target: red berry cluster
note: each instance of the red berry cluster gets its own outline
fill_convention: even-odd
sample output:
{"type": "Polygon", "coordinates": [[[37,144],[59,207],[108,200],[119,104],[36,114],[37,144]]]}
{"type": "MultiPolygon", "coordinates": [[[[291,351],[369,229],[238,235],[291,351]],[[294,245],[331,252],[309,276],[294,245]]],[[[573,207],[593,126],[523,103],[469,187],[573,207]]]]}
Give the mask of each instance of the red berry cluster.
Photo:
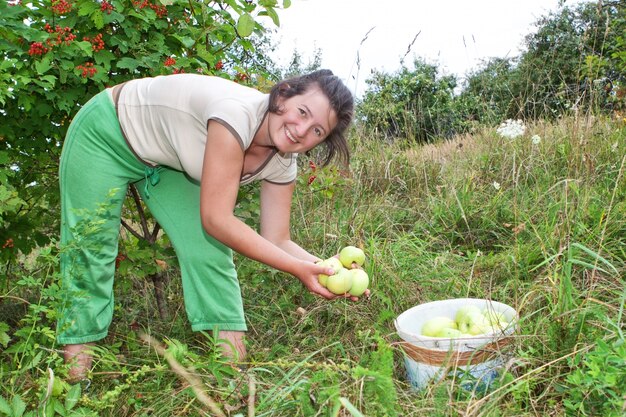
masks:
{"type": "Polygon", "coordinates": [[[47,46],[50,48],[61,45],[62,44],[69,45],[72,41],[76,39],[76,35],[71,33],[72,29],[69,27],[62,27],[57,24],[53,30],[51,26],[47,22],[44,28],[48,33],[52,34],[56,34],[56,39],[50,38],[46,41],[47,46]]]}
{"type": "Polygon", "coordinates": [[[4,249],[8,248],[12,248],[14,247],[14,243],[12,238],[8,238],[4,244],[3,244],[2,248],[4,249]]]}
{"type": "Polygon", "coordinates": [[[97,52],[103,49],[104,49],[105,45],[104,41],[102,39],[103,34],[99,33],[94,38],[84,37],[83,40],[86,41],[90,42],[92,45],[92,51],[97,52]]]}
{"type": "Polygon", "coordinates": [[[174,69],[173,74],[180,74],[185,73],[185,72],[184,68],[179,68],[181,69],[174,69]]]}
{"type": "Polygon", "coordinates": [[[150,0],[137,0],[133,2],[133,4],[140,9],[143,9],[147,7],[150,8],[155,11],[156,15],[160,18],[167,16],[167,11],[166,7],[162,5],[158,5],[150,2],[150,0]]]}
{"type": "Polygon", "coordinates": [[[101,6],[101,11],[105,13],[110,14],[114,10],[114,6],[106,0],[103,0],[101,6]]]}
{"type": "Polygon", "coordinates": [[[40,42],[33,42],[30,46],[28,53],[29,55],[34,56],[42,55],[46,53],[49,49],[43,46],[44,45],[40,42]]]}
{"type": "Polygon", "coordinates": [[[94,76],[97,72],[97,69],[95,68],[93,63],[88,62],[83,65],[79,65],[75,67],[77,68],[75,69],[82,70],[82,72],[81,76],[84,78],[90,77],[94,76]]]}
{"type": "Polygon", "coordinates": [[[235,79],[234,81],[238,83],[247,81],[248,79],[249,81],[249,77],[248,75],[244,73],[239,72],[235,75],[235,79]]]}
{"type": "Polygon", "coordinates": [[[317,167],[315,163],[313,161],[309,161],[309,167],[311,171],[311,174],[308,179],[307,184],[310,185],[314,182],[317,177],[315,174],[317,167]]]}
{"type": "Polygon", "coordinates": [[[175,59],[168,57],[164,62],[164,66],[167,67],[175,65],[176,63],[175,59]]]}
{"type": "Polygon", "coordinates": [[[75,34],[71,33],[72,29],[68,27],[62,27],[58,25],[53,29],[47,22],[43,29],[50,34],[55,35],[46,40],[45,45],[41,42],[35,42],[31,43],[28,54],[32,56],[38,56],[46,53],[56,47],[63,45],[68,45],[77,38],[75,34]]]}
{"type": "Polygon", "coordinates": [[[223,68],[223,63],[221,60],[219,61],[215,64],[215,69],[219,71],[220,70],[223,68]]]}
{"type": "Polygon", "coordinates": [[[65,0],[53,0],[52,3],[52,11],[58,15],[62,15],[66,14],[70,12],[72,8],[72,4],[69,1],[65,0]]]}

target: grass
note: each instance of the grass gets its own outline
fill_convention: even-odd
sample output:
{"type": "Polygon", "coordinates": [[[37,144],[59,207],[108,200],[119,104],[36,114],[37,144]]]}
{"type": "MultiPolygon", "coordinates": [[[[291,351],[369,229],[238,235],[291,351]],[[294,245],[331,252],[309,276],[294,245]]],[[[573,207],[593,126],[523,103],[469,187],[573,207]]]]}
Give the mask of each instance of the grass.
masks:
{"type": "Polygon", "coordinates": [[[308,169],[304,164],[293,209],[293,239],[321,257],[331,256],[347,243],[361,246],[367,254],[372,296],[359,302],[322,300],[307,293],[296,279],[240,257],[236,257],[249,326],[248,345],[250,356],[244,370],[228,366],[215,351],[215,341],[208,333],[192,334],[185,317],[179,280],[173,270],[166,289],[172,317],[167,323],[158,319],[151,287],[138,279],[118,293],[115,317],[111,332],[98,351],[91,389],[72,406],[73,393],[67,386],[45,400],[50,366],[61,379],[65,371],[54,343],[54,303],[57,297],[54,253],[44,254],[29,268],[25,267],[0,300],[4,311],[19,298],[29,309],[0,319],[0,335],[12,338],[0,354],[1,397],[0,409],[20,410],[20,400],[29,413],[45,405],[50,415],[151,416],[209,415],[274,416],[517,416],[573,415],[616,416],[624,412],[626,379],[624,367],[624,278],[626,255],[626,187],[625,183],[626,125],[622,122],[589,117],[585,119],[564,118],[557,124],[538,123],[527,127],[525,136],[512,140],[499,137],[491,127],[447,142],[421,146],[404,143],[386,143],[355,133],[352,138],[353,162],[349,175],[330,169],[318,170],[316,180],[307,187],[308,169]],[[520,314],[520,330],[514,339],[513,357],[491,391],[481,394],[469,392],[449,377],[416,393],[407,383],[393,318],[412,306],[434,300],[461,297],[489,298],[514,306],[520,314]],[[165,357],[139,337],[146,332],[168,348],[165,357]],[[171,358],[186,368],[198,386],[167,364],[171,358]],[[220,410],[215,411],[192,390],[201,389],[220,410]],[[529,140],[535,133],[542,138],[538,145],[529,140]]]}

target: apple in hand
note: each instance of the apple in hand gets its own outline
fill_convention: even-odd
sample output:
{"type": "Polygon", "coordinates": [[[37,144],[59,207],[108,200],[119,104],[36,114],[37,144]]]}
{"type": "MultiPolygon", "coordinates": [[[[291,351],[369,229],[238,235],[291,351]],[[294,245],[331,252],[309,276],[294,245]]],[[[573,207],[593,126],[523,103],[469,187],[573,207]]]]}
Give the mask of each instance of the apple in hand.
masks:
{"type": "Polygon", "coordinates": [[[350,295],[358,297],[362,295],[368,287],[369,283],[369,276],[365,271],[361,269],[356,268],[348,270],[348,272],[352,278],[352,284],[349,290],[350,295]]]}
{"type": "MultiPolygon", "coordinates": [[[[343,266],[339,259],[335,257],[332,257],[315,263],[322,266],[331,268],[337,273],[341,269],[343,269],[343,266]]],[[[318,281],[322,286],[327,287],[327,282],[329,275],[323,274],[318,274],[318,281]]]]}
{"type": "Polygon", "coordinates": [[[421,331],[422,335],[433,337],[439,337],[438,334],[444,329],[449,328],[453,329],[457,329],[457,325],[455,321],[448,317],[442,316],[437,316],[425,322],[422,327],[421,331]]]}
{"type": "Polygon", "coordinates": [[[339,259],[345,268],[352,268],[352,264],[355,263],[360,266],[364,265],[365,259],[365,254],[363,250],[354,246],[346,246],[340,250],[339,255],[339,259]]]}
{"type": "Polygon", "coordinates": [[[350,274],[348,269],[342,268],[337,271],[336,270],[334,275],[330,275],[327,279],[326,286],[328,290],[337,295],[341,295],[347,293],[351,289],[352,283],[352,275],[350,274]]]}

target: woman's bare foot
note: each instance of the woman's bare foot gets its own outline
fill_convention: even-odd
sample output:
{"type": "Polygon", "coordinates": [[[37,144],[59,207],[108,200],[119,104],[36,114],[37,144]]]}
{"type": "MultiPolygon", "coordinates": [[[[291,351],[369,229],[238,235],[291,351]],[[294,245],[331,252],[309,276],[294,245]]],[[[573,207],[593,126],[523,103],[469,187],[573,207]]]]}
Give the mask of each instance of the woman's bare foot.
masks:
{"type": "Polygon", "coordinates": [[[93,361],[93,358],[91,350],[92,343],[87,344],[82,344],[66,345],[64,348],[64,357],[65,363],[69,364],[70,366],[68,373],[68,379],[70,383],[75,383],[87,378],[87,373],[91,366],[93,361]]]}

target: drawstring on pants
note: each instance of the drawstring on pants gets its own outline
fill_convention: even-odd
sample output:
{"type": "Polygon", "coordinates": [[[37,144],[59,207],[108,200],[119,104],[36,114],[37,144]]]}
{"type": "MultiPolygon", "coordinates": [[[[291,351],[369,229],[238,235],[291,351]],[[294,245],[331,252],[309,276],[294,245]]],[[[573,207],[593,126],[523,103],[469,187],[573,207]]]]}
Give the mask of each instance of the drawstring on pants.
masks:
{"type": "Polygon", "coordinates": [[[144,175],[145,181],[144,188],[145,196],[149,199],[150,197],[148,189],[148,185],[156,186],[160,182],[160,178],[158,170],[158,167],[154,167],[146,166],[144,171],[144,175]]]}

